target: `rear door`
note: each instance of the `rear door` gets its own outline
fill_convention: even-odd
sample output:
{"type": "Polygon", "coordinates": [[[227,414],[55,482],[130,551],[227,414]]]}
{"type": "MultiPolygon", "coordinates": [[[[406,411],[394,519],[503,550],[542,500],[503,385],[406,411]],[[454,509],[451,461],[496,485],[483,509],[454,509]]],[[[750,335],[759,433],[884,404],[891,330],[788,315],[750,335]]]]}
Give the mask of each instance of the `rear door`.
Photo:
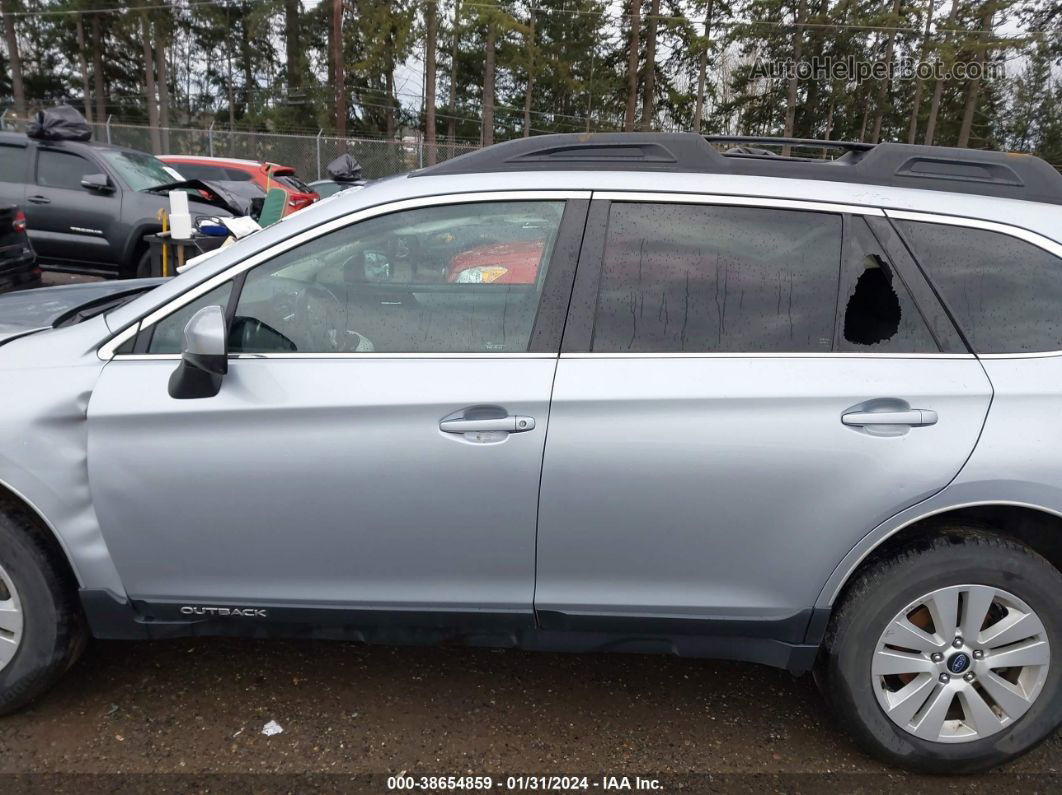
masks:
{"type": "Polygon", "coordinates": [[[110,192],[92,191],[81,186],[82,177],[107,172],[101,165],[81,154],[63,149],[36,145],[34,183],[27,186],[25,206],[32,243],[43,261],[51,263],[112,267],[119,260],[109,241],[110,229],[121,219],[121,192],[117,186],[110,192]]]}
{"type": "Polygon", "coordinates": [[[0,140],[0,204],[23,206],[25,202],[25,183],[29,173],[27,147],[24,143],[9,140],[0,140]]]}
{"type": "Polygon", "coordinates": [[[903,250],[892,248],[881,212],[813,203],[666,195],[613,194],[608,204],[595,197],[554,389],[544,466],[538,541],[536,605],[543,626],[739,634],[799,642],[804,636],[810,607],[833,568],[862,536],[882,520],[942,489],[957,474],[975,444],[988,408],[991,387],[980,365],[965,349],[903,250]]]}

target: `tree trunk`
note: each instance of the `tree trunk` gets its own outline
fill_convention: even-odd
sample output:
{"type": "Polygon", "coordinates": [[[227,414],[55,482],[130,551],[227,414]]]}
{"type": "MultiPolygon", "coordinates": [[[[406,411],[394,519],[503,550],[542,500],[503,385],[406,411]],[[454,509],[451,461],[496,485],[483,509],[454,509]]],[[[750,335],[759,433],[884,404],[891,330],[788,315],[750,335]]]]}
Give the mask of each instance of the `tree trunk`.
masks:
{"type": "Polygon", "coordinates": [[[253,49],[250,39],[250,31],[246,17],[240,24],[240,52],[243,77],[243,103],[241,109],[245,118],[253,122],[254,114],[254,76],[252,60],[253,54],[253,49]]]}
{"type": "Polygon", "coordinates": [[[145,81],[147,110],[152,150],[154,154],[161,154],[161,145],[159,131],[159,121],[154,70],[155,66],[151,43],[151,30],[146,12],[141,11],[141,40],[145,81]]]}
{"type": "Polygon", "coordinates": [[[635,127],[639,81],[640,20],[641,0],[630,0],[628,8],[630,28],[627,58],[627,91],[624,130],[628,132],[634,132],[635,127]]]}
{"type": "MultiPolygon", "coordinates": [[[[968,147],[972,131],[973,121],[978,102],[982,77],[975,79],[968,79],[966,85],[966,96],[963,117],[957,143],[959,147],[968,147]]],[[[977,60],[981,67],[982,76],[987,65],[990,46],[990,36],[983,35],[976,38],[979,51],[977,60]]],[[[992,20],[994,8],[992,3],[986,3],[980,23],[979,30],[987,34],[992,31],[992,20]]]]}
{"type": "Polygon", "coordinates": [[[708,49],[710,45],[712,12],[713,12],[713,0],[709,0],[706,11],[706,16],[704,24],[704,41],[699,53],[698,64],[697,92],[692,126],[694,132],[700,132],[702,125],[705,96],[707,64],[708,49]]]}
{"type": "MultiPolygon", "coordinates": [[[[924,81],[916,75],[915,89],[912,101],[912,108],[909,121],[908,136],[907,140],[908,144],[914,144],[917,136],[918,120],[924,87],[924,81]]],[[[927,13],[922,44],[920,51],[920,64],[927,62],[929,50],[929,38],[932,24],[935,0],[927,0],[927,13]]]]}
{"type": "MultiPolygon", "coordinates": [[[[943,80],[937,79],[934,88],[924,141],[925,145],[932,145],[934,139],[936,124],[944,86],[943,80]]],[[[947,29],[952,30],[961,0],[953,0],[950,12],[945,25],[947,29]]],[[[950,39],[950,34],[946,34],[945,43],[950,39]]],[[[948,61],[950,66],[950,55],[948,55],[948,61]]]]}
{"type": "Polygon", "coordinates": [[[532,1],[529,16],[529,30],[527,52],[528,63],[523,112],[523,136],[527,138],[530,134],[531,122],[531,110],[534,80],[535,27],[536,23],[535,5],[532,1]]]}
{"type": "MultiPolygon", "coordinates": [[[[883,60],[886,66],[886,75],[880,82],[878,88],[870,143],[879,143],[884,112],[884,106],[888,97],[888,90],[890,83],[888,72],[892,62],[896,38],[896,32],[892,31],[889,36],[883,60]]],[[[894,0],[890,28],[901,24],[899,19],[901,0],[894,0]]]]}
{"type": "Polygon", "coordinates": [[[301,97],[301,90],[303,74],[305,69],[303,52],[300,43],[300,21],[299,17],[300,5],[300,0],[284,0],[285,28],[285,47],[287,70],[287,78],[288,98],[301,97]]]}
{"type": "Polygon", "coordinates": [[[494,139],[495,68],[496,46],[496,31],[493,19],[489,20],[487,25],[486,34],[484,68],[482,91],[481,136],[481,145],[486,146],[493,145],[494,139]]]}
{"type": "Polygon", "coordinates": [[[79,66],[81,74],[81,82],[82,86],[84,115],[86,120],[89,124],[93,124],[92,101],[88,64],[86,41],[82,15],[76,14],[75,21],[78,48],[79,66]]]}
{"type": "Polygon", "coordinates": [[[101,29],[99,15],[93,15],[92,20],[93,44],[93,68],[95,89],[96,117],[98,123],[105,123],[107,118],[106,105],[106,93],[102,54],[103,35],[101,29]]]}
{"type": "Polygon", "coordinates": [[[15,27],[15,17],[11,16],[14,9],[12,0],[4,0],[1,7],[3,14],[5,40],[8,53],[8,59],[11,71],[11,79],[14,98],[15,112],[19,120],[26,120],[27,110],[21,63],[15,27]]]}
{"type": "Polygon", "coordinates": [[[385,113],[385,130],[387,139],[394,139],[396,130],[394,108],[395,104],[394,81],[394,74],[395,66],[392,55],[394,51],[393,46],[393,36],[389,36],[389,40],[387,50],[388,55],[387,59],[385,79],[386,106],[385,113]]]}
{"type": "Polygon", "coordinates": [[[231,132],[235,127],[235,95],[233,78],[232,59],[232,51],[230,47],[225,47],[227,72],[226,79],[228,103],[229,128],[231,132]]]}
{"type": "Polygon", "coordinates": [[[333,0],[331,34],[332,58],[335,109],[335,125],[337,138],[345,138],[348,112],[346,98],[344,45],[343,38],[343,0],[333,0]]]}
{"type": "Polygon", "coordinates": [[[651,0],[646,33],[646,53],[645,74],[643,89],[643,96],[641,126],[642,131],[650,131],[655,117],[655,92],[656,64],[655,57],[656,53],[657,33],[660,0],[651,0]]]}
{"type": "Polygon", "coordinates": [[[449,157],[453,157],[455,153],[457,80],[459,56],[459,34],[460,0],[455,0],[451,48],[451,63],[449,93],[449,117],[447,121],[447,136],[449,147],[449,157]]]}
{"type": "Polygon", "coordinates": [[[159,102],[159,118],[161,130],[160,140],[163,150],[167,153],[171,151],[169,130],[170,122],[170,113],[169,109],[170,101],[168,79],[168,68],[166,54],[167,43],[165,33],[161,23],[156,22],[155,28],[156,32],[155,52],[156,57],[157,86],[159,102]]]}
{"type": "Polygon", "coordinates": [[[438,24],[436,0],[428,0],[425,9],[426,37],[425,66],[425,117],[426,163],[430,165],[436,164],[436,59],[438,24]]]}
{"type": "MultiPolygon", "coordinates": [[[[783,135],[790,138],[794,135],[798,81],[797,71],[803,52],[803,24],[805,20],[806,8],[806,0],[799,0],[796,15],[796,24],[793,35],[793,69],[788,81],[786,106],[783,135]]],[[[790,150],[787,145],[782,151],[783,156],[789,156],[790,150]]]]}

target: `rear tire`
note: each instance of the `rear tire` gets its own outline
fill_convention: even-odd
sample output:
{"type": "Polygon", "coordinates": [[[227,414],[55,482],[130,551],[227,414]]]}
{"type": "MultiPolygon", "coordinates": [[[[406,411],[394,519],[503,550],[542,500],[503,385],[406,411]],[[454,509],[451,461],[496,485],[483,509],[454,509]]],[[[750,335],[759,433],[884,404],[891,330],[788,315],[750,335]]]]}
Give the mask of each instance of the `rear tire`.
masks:
{"type": "Polygon", "coordinates": [[[5,505],[0,508],[0,644],[4,644],[0,657],[0,716],[17,710],[47,691],[76,660],[87,641],[88,636],[80,606],[67,570],[54,562],[52,551],[39,534],[40,530],[35,518],[22,509],[5,505]]]}
{"type": "Polygon", "coordinates": [[[141,255],[137,261],[136,267],[132,274],[132,278],[143,278],[151,276],[151,255],[150,250],[146,250],[141,255]]]}
{"type": "Polygon", "coordinates": [[[1062,574],[1039,554],[1017,542],[971,528],[953,528],[943,535],[874,564],[858,575],[832,618],[815,678],[846,732],[869,753],[886,762],[920,772],[958,774],[978,772],[1012,760],[1034,748],[1062,723],[1062,574]],[[1024,623],[1004,637],[1001,631],[1020,620],[1024,623]],[[1002,668],[1003,660],[1024,663],[1002,668]],[[909,633],[906,621],[922,632],[909,633]]]}

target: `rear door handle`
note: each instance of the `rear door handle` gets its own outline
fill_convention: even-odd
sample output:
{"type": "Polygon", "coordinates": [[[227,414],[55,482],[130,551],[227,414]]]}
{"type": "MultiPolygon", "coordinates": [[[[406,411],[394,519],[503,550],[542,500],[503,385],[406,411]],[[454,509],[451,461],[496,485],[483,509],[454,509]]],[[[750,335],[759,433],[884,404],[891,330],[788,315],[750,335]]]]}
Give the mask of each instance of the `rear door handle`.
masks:
{"type": "Polygon", "coordinates": [[[872,412],[860,411],[843,413],[841,419],[842,423],[849,426],[902,425],[914,427],[923,427],[936,424],[938,420],[937,411],[922,409],[909,409],[900,411],[892,411],[872,412]]]}
{"type": "Polygon", "coordinates": [[[498,418],[466,419],[445,419],[440,422],[440,429],[445,432],[462,434],[468,433],[498,431],[514,433],[525,432],[535,428],[535,419],[529,416],[511,415],[498,418]]]}
{"type": "Polygon", "coordinates": [[[31,203],[38,204],[50,204],[51,200],[45,196],[39,195],[35,195],[27,197],[27,201],[31,203]]]}

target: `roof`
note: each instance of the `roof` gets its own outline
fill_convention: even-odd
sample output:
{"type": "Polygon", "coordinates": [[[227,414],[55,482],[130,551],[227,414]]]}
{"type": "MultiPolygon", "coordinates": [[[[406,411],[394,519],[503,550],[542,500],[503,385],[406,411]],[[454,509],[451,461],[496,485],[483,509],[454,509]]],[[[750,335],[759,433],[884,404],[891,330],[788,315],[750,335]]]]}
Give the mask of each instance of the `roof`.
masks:
{"type": "Polygon", "coordinates": [[[91,139],[87,141],[61,140],[49,140],[29,137],[24,133],[5,131],[0,131],[0,141],[7,143],[13,143],[27,145],[32,142],[40,145],[52,147],[87,147],[93,149],[134,152],[141,154],[150,154],[134,148],[91,139]]]}
{"type": "Polygon", "coordinates": [[[246,159],[215,157],[207,156],[162,154],[157,156],[160,160],[167,161],[212,163],[247,166],[259,169],[266,165],[271,166],[275,169],[280,169],[294,171],[291,167],[268,161],[258,161],[246,159]]]}
{"type": "Polygon", "coordinates": [[[694,133],[602,133],[548,135],[518,139],[469,153],[413,173],[415,177],[526,171],[622,171],[758,176],[886,186],[950,192],[1062,204],[1062,174],[1042,160],[1032,155],[891,143],[874,144],[801,139],[718,136],[705,137],[694,133]],[[840,150],[844,154],[833,159],[781,156],[760,146],[840,150]],[[715,145],[736,144],[733,148],[721,152],[715,145]]]}

